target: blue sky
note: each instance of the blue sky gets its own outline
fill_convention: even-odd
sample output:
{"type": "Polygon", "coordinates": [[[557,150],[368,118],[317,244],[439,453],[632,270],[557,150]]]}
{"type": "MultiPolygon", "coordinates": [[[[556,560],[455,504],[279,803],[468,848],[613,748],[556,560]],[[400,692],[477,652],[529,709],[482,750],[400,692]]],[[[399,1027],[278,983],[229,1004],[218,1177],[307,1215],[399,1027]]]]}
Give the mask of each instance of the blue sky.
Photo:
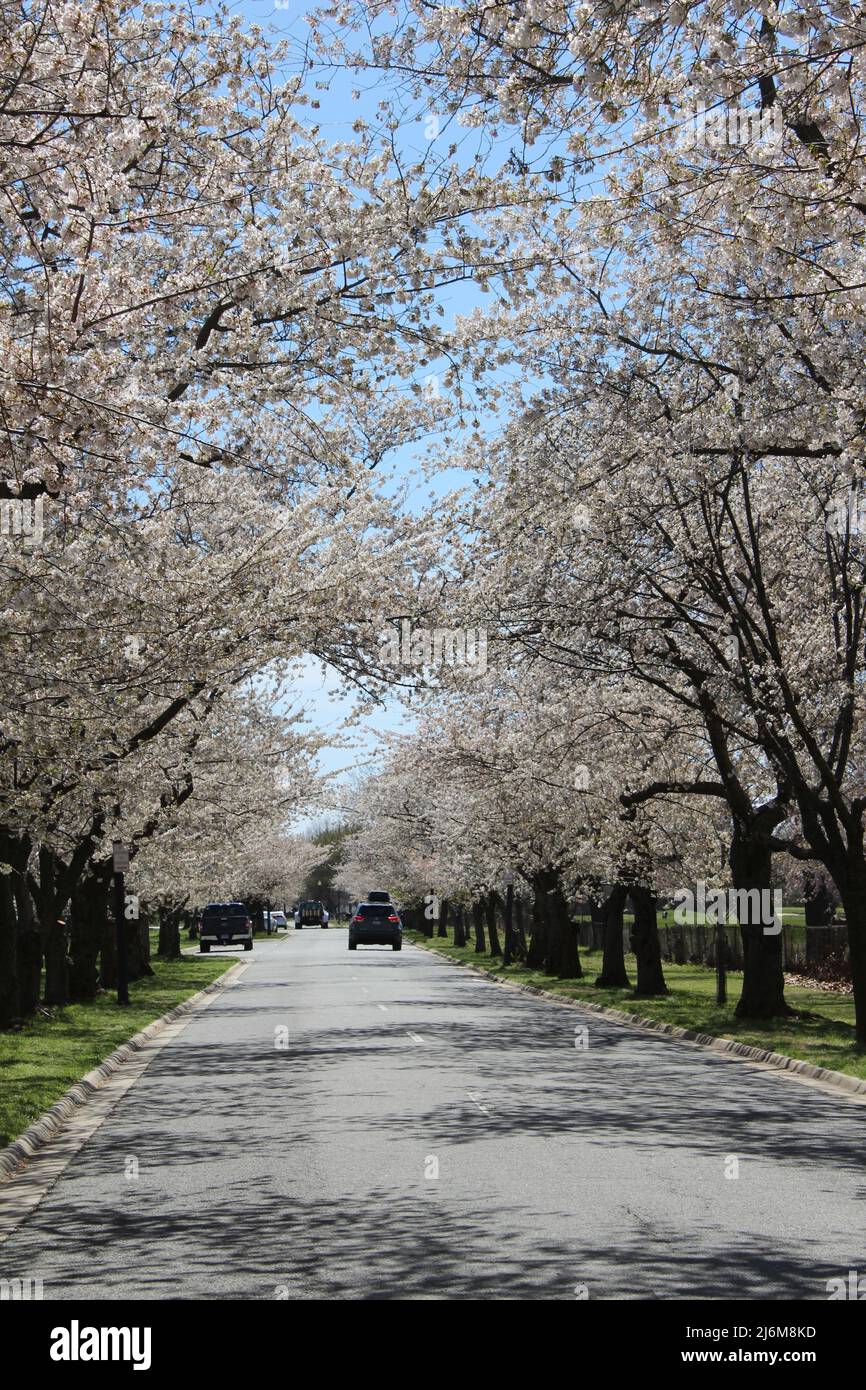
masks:
{"type": "MultiPolygon", "coordinates": [[[[301,666],[295,692],[314,728],[321,732],[324,742],[318,760],[320,770],[339,783],[377,762],[382,734],[412,727],[410,718],[399,701],[388,701],[351,730],[352,749],[330,743],[353,708],[353,696],[341,692],[339,678],[312,658],[301,666]]],[[[336,140],[352,137],[351,124],[360,116],[374,125],[376,104],[382,98],[381,79],[363,80],[349,74],[329,73],[329,90],[317,93],[321,106],[313,115],[324,137],[336,140]],[[360,88],[362,99],[354,102],[351,92],[360,88]]],[[[420,475],[419,463],[424,443],[397,448],[388,458],[386,491],[408,486],[406,505],[414,511],[422,511],[430,500],[471,482],[472,473],[452,469],[427,479],[420,475]]],[[[313,4],[291,0],[291,5],[275,5],[272,0],[240,0],[228,9],[258,23],[268,36],[296,38],[301,43],[307,31],[303,17],[313,4]]],[[[487,301],[474,286],[463,284],[441,294],[446,326],[455,314],[469,312],[476,304],[487,301]]],[[[425,137],[425,112],[420,109],[421,121],[409,120],[401,133],[401,148],[418,156],[431,144],[425,137]]],[[[465,138],[467,158],[473,156],[478,135],[449,126],[437,136],[444,148],[465,138]]],[[[318,808],[300,817],[293,828],[303,831],[323,818],[318,808]]],[[[432,363],[424,374],[435,369],[432,363]]]]}

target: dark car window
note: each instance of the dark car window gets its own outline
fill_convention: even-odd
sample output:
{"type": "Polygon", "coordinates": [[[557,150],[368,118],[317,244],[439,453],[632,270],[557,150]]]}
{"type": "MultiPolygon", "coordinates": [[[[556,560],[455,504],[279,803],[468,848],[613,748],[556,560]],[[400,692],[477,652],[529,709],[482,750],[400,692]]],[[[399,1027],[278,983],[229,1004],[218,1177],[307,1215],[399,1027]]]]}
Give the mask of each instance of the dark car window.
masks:
{"type": "Polygon", "coordinates": [[[357,915],[363,918],[368,917],[377,918],[386,917],[393,912],[393,906],[387,903],[360,904],[357,911],[357,915]]]}

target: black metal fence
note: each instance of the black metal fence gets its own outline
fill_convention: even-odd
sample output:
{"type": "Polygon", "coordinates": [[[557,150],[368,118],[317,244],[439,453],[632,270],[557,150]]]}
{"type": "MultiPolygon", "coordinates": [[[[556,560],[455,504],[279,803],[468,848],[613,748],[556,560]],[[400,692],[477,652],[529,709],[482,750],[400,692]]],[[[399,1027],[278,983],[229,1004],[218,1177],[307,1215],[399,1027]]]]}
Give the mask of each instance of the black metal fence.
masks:
{"type": "MultiPolygon", "coordinates": [[[[784,968],[789,971],[805,972],[809,966],[822,965],[829,961],[848,963],[847,929],[844,923],[824,927],[783,926],[782,935],[784,968]]],[[[717,928],[713,925],[687,925],[659,926],[659,934],[663,958],[669,962],[715,965],[717,928]]],[[[741,931],[735,924],[725,927],[727,967],[733,969],[743,969],[741,931]]],[[[603,945],[602,925],[587,918],[578,918],[580,946],[585,949],[601,950],[603,945]]],[[[631,925],[627,923],[624,927],[624,942],[626,951],[630,950],[631,925]]]]}

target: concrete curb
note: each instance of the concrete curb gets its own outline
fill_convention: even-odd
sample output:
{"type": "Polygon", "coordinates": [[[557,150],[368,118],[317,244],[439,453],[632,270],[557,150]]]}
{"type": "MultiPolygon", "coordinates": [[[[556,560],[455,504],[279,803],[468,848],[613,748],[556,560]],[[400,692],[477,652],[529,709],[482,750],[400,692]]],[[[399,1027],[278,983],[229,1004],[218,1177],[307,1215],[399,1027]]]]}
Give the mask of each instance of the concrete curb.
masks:
{"type": "Polygon", "coordinates": [[[191,1011],[207,996],[233,982],[249,962],[239,960],[217,979],[158,1018],[117,1048],[102,1062],[77,1082],[20,1136],[0,1152],[0,1185],[18,1171],[63,1128],[69,1118],[95,1094],[123,1065],[171,1022],[191,1011]]]}
{"type": "Polygon", "coordinates": [[[732,1055],[747,1061],[757,1062],[802,1078],[844,1090],[853,1095],[866,1095],[866,1080],[851,1075],[820,1067],[795,1058],[731,1040],[717,1037],[589,1001],[570,999],[553,991],[513,980],[416,941],[412,942],[432,955],[459,965],[479,975],[522,992],[542,997],[565,1006],[600,1013],[616,1022],[636,1026],[721,1053],[732,1055]]]}

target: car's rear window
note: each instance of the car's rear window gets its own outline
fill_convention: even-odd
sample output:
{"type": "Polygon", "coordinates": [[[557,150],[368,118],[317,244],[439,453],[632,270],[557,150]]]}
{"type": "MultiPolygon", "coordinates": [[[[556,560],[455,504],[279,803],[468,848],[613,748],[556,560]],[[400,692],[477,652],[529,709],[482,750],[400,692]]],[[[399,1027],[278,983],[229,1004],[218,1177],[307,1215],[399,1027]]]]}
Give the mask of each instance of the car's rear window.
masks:
{"type": "Polygon", "coordinates": [[[387,903],[376,903],[372,904],[366,904],[359,906],[357,914],[362,917],[378,917],[387,916],[393,911],[393,907],[387,903]]]}
{"type": "Polygon", "coordinates": [[[219,904],[217,905],[211,905],[206,908],[203,915],[204,917],[223,916],[247,916],[247,910],[244,904],[219,904]]]}

